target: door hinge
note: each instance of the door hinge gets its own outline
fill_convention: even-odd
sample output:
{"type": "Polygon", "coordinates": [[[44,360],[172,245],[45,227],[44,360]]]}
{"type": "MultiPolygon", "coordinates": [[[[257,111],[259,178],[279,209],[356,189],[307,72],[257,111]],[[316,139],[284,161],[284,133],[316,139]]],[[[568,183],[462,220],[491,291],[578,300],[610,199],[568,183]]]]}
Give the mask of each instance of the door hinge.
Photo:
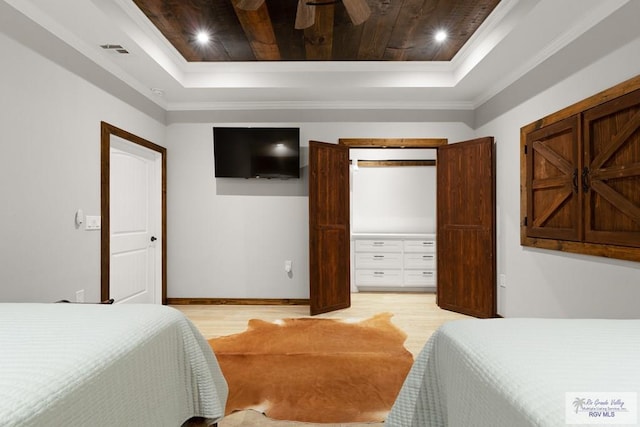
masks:
{"type": "Polygon", "coordinates": [[[524,148],[524,154],[527,155],[528,151],[527,145],[525,143],[524,148]]]}

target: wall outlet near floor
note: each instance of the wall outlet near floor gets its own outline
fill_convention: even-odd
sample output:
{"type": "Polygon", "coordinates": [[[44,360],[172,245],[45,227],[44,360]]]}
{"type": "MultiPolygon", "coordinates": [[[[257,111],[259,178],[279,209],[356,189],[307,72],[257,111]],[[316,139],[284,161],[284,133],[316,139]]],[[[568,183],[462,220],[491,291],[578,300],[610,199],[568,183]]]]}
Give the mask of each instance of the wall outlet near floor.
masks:
{"type": "Polygon", "coordinates": [[[500,288],[506,288],[506,275],[504,274],[500,274],[498,284],[500,288]]]}
{"type": "Polygon", "coordinates": [[[85,302],[84,301],[84,291],[83,289],[81,290],[76,291],[76,302],[81,303],[85,302]]]}

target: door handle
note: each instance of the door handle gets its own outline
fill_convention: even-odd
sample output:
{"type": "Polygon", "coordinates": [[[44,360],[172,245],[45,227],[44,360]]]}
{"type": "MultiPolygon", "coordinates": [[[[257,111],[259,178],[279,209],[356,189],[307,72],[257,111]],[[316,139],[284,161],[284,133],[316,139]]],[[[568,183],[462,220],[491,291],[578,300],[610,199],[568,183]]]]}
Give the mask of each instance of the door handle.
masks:
{"type": "Polygon", "coordinates": [[[154,236],[151,236],[150,240],[152,241],[150,242],[154,242],[158,239],[154,236]]]}
{"type": "Polygon", "coordinates": [[[588,167],[584,167],[582,173],[582,180],[583,192],[587,193],[590,189],[590,181],[589,183],[590,177],[590,171],[588,167]]]}

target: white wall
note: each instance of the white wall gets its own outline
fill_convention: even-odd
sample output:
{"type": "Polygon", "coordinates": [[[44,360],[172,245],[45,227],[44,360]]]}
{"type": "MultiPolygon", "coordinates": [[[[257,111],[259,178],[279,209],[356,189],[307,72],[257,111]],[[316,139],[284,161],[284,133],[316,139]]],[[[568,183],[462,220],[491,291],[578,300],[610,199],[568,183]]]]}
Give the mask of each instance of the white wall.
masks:
{"type": "Polygon", "coordinates": [[[474,132],[463,123],[385,123],[375,122],[285,123],[279,122],[235,123],[175,123],[168,126],[166,144],[168,151],[168,235],[169,248],[168,297],[241,298],[309,298],[307,164],[309,139],[336,143],[339,138],[361,137],[395,138],[424,137],[444,137],[453,142],[471,138],[474,132]],[[277,180],[214,179],[212,127],[219,126],[297,126],[301,128],[302,176],[300,180],[277,181],[277,180]],[[293,260],[293,275],[288,275],[284,270],[284,260],[293,260]]]}
{"type": "Polygon", "coordinates": [[[351,232],[356,233],[434,233],[436,224],[436,168],[423,166],[391,166],[389,167],[361,167],[351,174],[352,194],[352,211],[351,232]]]}
{"type": "Polygon", "coordinates": [[[106,121],[162,145],[166,127],[38,54],[0,33],[0,54],[6,59],[0,68],[0,187],[0,301],[37,301],[48,302],[63,299],[74,300],[76,290],[84,289],[86,301],[98,301],[100,297],[100,232],[75,229],[74,212],[81,207],[87,215],[100,215],[100,120],[106,121]]]}
{"type": "Polygon", "coordinates": [[[498,272],[505,275],[506,288],[499,288],[499,313],[506,317],[590,317],[619,318],[640,316],[640,263],[623,261],[529,248],[520,246],[520,195],[519,131],[521,127],[634,76],[640,73],[640,39],[614,52],[579,72],[547,89],[476,130],[477,135],[492,135],[496,137],[497,153],[498,267],[498,272]]]}
{"type": "MultiPolygon", "coordinates": [[[[356,168],[352,166],[350,175],[351,185],[351,233],[436,233],[436,166],[406,166],[360,167],[356,168]]],[[[436,160],[436,149],[350,149],[350,157],[353,165],[359,160],[436,160]]]]}

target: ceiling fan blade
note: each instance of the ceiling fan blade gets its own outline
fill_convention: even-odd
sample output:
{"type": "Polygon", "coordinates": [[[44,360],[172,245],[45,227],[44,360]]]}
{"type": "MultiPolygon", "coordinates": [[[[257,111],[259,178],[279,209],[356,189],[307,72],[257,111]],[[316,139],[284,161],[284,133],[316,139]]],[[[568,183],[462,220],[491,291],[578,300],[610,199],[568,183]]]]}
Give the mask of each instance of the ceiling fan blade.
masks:
{"type": "Polygon", "coordinates": [[[315,22],[315,6],[308,5],[307,2],[309,0],[299,0],[298,3],[295,24],[295,29],[303,29],[311,27],[315,22]]]}
{"type": "Polygon", "coordinates": [[[236,0],[235,2],[235,6],[239,9],[244,10],[256,10],[263,4],[265,0],[236,0]]]}
{"type": "Polygon", "coordinates": [[[367,0],[342,0],[343,3],[354,25],[359,25],[366,21],[370,17],[371,11],[367,3],[367,0]]]}

